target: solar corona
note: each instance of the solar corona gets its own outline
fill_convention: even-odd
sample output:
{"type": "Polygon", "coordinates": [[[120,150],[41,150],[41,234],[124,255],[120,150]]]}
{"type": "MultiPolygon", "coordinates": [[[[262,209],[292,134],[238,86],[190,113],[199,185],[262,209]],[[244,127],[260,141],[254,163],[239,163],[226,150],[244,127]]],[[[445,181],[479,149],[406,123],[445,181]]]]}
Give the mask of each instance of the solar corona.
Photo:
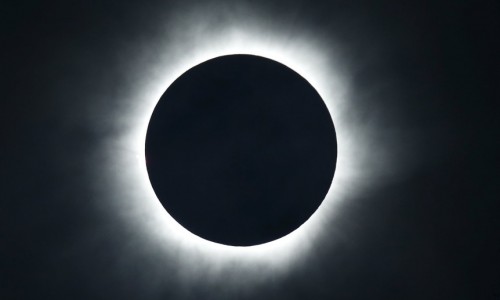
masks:
{"type": "MultiPolygon", "coordinates": [[[[207,27],[200,32],[200,27],[192,27],[188,24],[202,24],[198,21],[169,29],[176,33],[170,40],[152,39],[147,43],[156,55],[129,65],[140,77],[131,86],[131,92],[122,99],[127,105],[118,112],[113,120],[120,129],[109,143],[104,145],[103,153],[110,153],[105,162],[105,173],[101,174],[114,186],[110,209],[123,218],[123,224],[142,241],[144,249],[154,249],[155,257],[176,263],[186,276],[203,278],[207,273],[228,274],[237,263],[239,273],[249,284],[282,274],[305,261],[327,232],[325,224],[334,220],[342,203],[366,187],[364,179],[371,176],[379,165],[367,165],[365,159],[369,158],[366,135],[370,133],[359,127],[350,117],[349,87],[343,75],[343,66],[337,61],[330,45],[323,45],[321,39],[310,34],[297,32],[292,39],[287,38],[285,27],[260,22],[257,16],[249,17],[248,23],[238,20],[231,20],[224,24],[224,29],[207,27]],[[325,165],[330,175],[324,177],[314,204],[299,220],[270,236],[253,237],[246,242],[218,239],[195,230],[198,224],[189,225],[166,204],[168,197],[159,199],[158,188],[153,187],[150,170],[153,166],[155,158],[147,155],[148,131],[156,109],[166,98],[162,99],[184,74],[208,61],[223,57],[236,55],[258,57],[285,68],[304,83],[315,94],[317,107],[323,111],[322,120],[330,123],[327,136],[334,137],[334,143],[324,148],[332,150],[331,163],[325,165]],[[120,155],[116,155],[118,149],[126,149],[120,155]],[[266,276],[256,274],[264,269],[266,276]]],[[[199,18],[196,13],[191,17],[199,18]]]]}

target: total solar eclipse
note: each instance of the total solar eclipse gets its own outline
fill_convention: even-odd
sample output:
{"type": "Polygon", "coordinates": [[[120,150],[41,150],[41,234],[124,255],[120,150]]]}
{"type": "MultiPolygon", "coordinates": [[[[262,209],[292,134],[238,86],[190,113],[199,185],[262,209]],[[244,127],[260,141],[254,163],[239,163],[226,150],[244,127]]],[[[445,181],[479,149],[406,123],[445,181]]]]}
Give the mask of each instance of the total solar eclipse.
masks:
{"type": "Polygon", "coordinates": [[[145,150],[148,174],[152,186],[159,200],[167,211],[178,223],[197,236],[221,244],[236,246],[249,246],[269,242],[284,236],[301,226],[318,208],[328,192],[334,175],[337,155],[337,147],[334,125],[326,105],[312,85],[297,73],[283,64],[263,57],[251,55],[228,55],[214,58],[189,69],[173,82],[161,97],[154,110],[147,130],[145,150]]]}

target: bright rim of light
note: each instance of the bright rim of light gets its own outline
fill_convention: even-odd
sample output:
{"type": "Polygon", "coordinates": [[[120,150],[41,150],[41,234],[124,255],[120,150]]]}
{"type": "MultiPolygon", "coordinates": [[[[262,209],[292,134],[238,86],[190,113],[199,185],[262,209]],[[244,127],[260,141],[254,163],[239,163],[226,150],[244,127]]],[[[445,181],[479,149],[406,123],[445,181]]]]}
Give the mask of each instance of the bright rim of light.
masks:
{"type": "Polygon", "coordinates": [[[363,175],[369,173],[360,158],[367,156],[362,134],[356,131],[357,126],[344,113],[349,109],[348,88],[341,75],[341,66],[332,58],[331,45],[322,45],[321,40],[306,32],[295,32],[292,39],[285,28],[278,28],[263,22],[254,21],[251,25],[235,20],[221,28],[211,28],[202,22],[185,22],[175,28],[176,32],[183,33],[164,42],[156,41],[144,47],[155,47],[157,56],[138,63],[143,81],[133,83],[135,93],[124,99],[129,105],[116,116],[118,122],[124,126],[117,138],[105,146],[109,155],[110,173],[105,176],[113,179],[115,184],[113,209],[119,213],[131,231],[142,237],[144,243],[141,247],[156,248],[154,252],[176,262],[181,270],[179,276],[191,276],[197,272],[210,275],[226,273],[237,265],[240,271],[255,274],[254,280],[263,280],[290,269],[305,259],[312,248],[317,247],[325,230],[323,226],[335,215],[339,204],[361,190],[363,175]],[[328,194],[319,208],[301,227],[284,237],[268,243],[247,247],[236,247],[218,244],[203,239],[189,232],[180,225],[167,213],[156,196],[149,180],[144,158],[146,132],[152,112],[163,93],[180,75],[194,66],[210,59],[229,54],[250,54],[272,59],[289,67],[306,79],[318,92],[327,106],[335,126],[338,148],[336,172],[328,194]],[[117,156],[117,149],[127,149],[117,156]]]}

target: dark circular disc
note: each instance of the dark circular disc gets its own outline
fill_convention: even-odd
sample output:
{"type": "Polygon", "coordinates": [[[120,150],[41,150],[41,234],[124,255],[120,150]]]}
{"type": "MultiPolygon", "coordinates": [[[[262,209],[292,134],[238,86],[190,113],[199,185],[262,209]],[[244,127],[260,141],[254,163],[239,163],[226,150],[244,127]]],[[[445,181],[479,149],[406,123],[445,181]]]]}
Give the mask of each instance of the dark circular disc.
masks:
{"type": "Polygon", "coordinates": [[[192,68],[180,76],[161,97],[151,117],[146,138],[146,160],[150,181],[157,196],[169,214],[179,223],[195,235],[211,241],[227,245],[246,246],[269,242],[284,236],[298,228],[315,212],[328,192],[335,170],[337,151],[335,129],[327,107],[315,89],[299,74],[282,64],[266,58],[250,55],[230,55],[211,59],[192,68]]]}

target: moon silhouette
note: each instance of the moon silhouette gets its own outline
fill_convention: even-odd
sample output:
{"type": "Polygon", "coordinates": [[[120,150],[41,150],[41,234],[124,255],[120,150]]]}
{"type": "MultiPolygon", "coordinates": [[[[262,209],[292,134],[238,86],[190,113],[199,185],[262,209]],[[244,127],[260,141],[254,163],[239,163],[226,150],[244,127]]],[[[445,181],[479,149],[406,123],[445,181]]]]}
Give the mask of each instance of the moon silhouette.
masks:
{"type": "Polygon", "coordinates": [[[147,168],[151,184],[159,200],[170,215],[185,228],[199,237],[221,244],[236,246],[249,246],[270,242],[286,235],[298,228],[317,210],[328,192],[334,175],[337,155],[337,145],[334,125],[326,105],[312,85],[295,71],[280,63],[263,57],[251,55],[227,55],[208,60],[188,70],[172,83],[161,97],[152,114],[147,133],[145,149],[147,168]]]}

